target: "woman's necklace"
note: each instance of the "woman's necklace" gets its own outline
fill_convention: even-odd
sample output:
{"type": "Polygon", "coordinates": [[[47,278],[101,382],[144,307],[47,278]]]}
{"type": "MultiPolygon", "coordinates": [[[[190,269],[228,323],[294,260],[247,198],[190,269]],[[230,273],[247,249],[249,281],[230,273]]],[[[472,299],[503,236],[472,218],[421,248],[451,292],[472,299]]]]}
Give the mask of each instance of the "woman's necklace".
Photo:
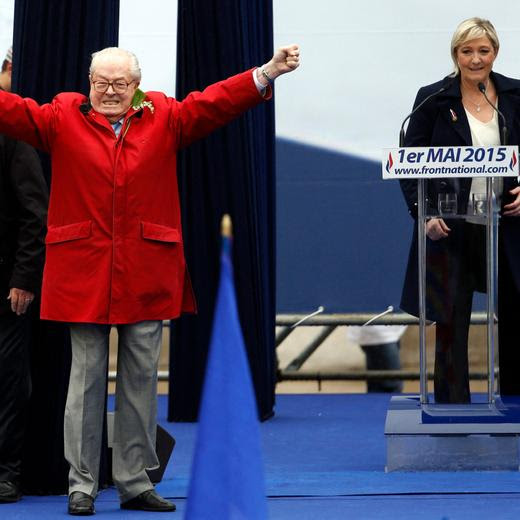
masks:
{"type": "Polygon", "coordinates": [[[466,95],[462,97],[464,97],[464,99],[468,101],[476,107],[476,112],[479,113],[481,112],[481,106],[485,99],[483,93],[482,95],[482,99],[479,104],[472,99],[471,99],[469,95],[466,92],[466,95]]]}
{"type": "Polygon", "coordinates": [[[481,108],[482,100],[481,103],[477,103],[467,97],[468,100],[476,107],[476,111],[479,113],[481,110],[481,108]]]}
{"type": "MultiPolygon", "coordinates": [[[[479,114],[481,110],[481,106],[484,101],[484,95],[482,92],[482,95],[483,99],[479,102],[481,103],[477,103],[470,98],[468,94],[465,94],[467,95],[462,97],[464,97],[474,105],[475,105],[477,114],[478,112],[479,114]]],[[[489,77],[486,82],[486,91],[489,85],[489,77]]]]}

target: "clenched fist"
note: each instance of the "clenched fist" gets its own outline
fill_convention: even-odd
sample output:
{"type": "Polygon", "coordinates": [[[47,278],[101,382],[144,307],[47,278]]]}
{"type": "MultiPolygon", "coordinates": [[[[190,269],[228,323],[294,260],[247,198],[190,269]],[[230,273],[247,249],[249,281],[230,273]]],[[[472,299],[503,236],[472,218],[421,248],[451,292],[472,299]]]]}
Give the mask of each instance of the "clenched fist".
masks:
{"type": "Polygon", "coordinates": [[[278,76],[295,70],[299,65],[300,50],[298,45],[292,44],[293,45],[284,46],[277,49],[270,61],[257,69],[257,78],[263,85],[267,85],[269,81],[274,81],[278,76]]]}

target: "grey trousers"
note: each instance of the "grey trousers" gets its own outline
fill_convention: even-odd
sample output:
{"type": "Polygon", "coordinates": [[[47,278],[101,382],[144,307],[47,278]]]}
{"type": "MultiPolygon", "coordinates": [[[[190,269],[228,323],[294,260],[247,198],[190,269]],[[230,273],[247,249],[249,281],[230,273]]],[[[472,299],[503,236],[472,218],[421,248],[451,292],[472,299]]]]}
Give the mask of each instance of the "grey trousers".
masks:
{"type": "MultiPolygon", "coordinates": [[[[147,321],[134,324],[118,325],[118,353],[112,460],[114,480],[122,503],[154,487],[145,470],[157,468],[159,463],[155,450],[157,403],[157,370],[162,338],[162,321],[147,321]]],[[[84,324],[71,324],[72,363],[64,421],[65,457],[70,464],[69,481],[69,494],[75,491],[81,491],[93,497],[97,494],[98,486],[105,398],[110,329],[110,325],[84,324]]]]}

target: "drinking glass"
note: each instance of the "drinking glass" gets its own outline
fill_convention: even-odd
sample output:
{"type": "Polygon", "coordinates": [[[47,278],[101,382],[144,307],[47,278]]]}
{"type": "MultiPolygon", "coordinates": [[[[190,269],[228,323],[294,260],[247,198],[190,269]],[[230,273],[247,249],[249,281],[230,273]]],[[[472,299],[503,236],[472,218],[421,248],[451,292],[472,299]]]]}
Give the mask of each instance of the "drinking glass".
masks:
{"type": "Polygon", "coordinates": [[[457,193],[440,193],[438,196],[438,210],[440,215],[453,215],[457,214],[457,193]]]}
{"type": "Polygon", "coordinates": [[[473,215],[484,215],[486,212],[486,202],[487,202],[485,193],[473,193],[472,196],[473,215]]]}

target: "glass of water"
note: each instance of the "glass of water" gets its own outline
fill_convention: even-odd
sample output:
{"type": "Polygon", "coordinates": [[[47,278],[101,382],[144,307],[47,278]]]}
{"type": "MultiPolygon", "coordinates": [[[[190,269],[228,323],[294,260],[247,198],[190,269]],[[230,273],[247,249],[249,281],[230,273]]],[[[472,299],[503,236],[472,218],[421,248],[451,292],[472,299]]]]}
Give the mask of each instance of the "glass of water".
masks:
{"type": "Polygon", "coordinates": [[[485,193],[473,193],[472,196],[473,215],[484,215],[486,212],[486,208],[487,202],[485,193]]]}
{"type": "Polygon", "coordinates": [[[457,193],[440,193],[438,196],[438,210],[440,215],[457,215],[457,193]]]}

